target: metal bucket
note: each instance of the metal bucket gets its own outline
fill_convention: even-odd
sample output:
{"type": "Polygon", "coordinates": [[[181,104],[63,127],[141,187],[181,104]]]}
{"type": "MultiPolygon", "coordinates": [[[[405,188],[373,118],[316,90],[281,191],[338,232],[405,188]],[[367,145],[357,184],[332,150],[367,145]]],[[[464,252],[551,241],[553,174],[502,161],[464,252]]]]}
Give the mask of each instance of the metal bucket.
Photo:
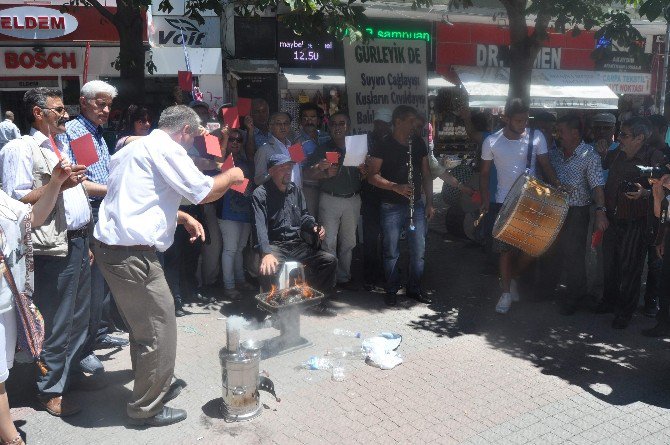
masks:
{"type": "Polygon", "coordinates": [[[260,353],[242,351],[231,353],[224,349],[220,353],[220,358],[222,369],[223,402],[221,408],[225,420],[229,422],[250,420],[261,414],[261,408],[259,390],[259,378],[260,353]]]}

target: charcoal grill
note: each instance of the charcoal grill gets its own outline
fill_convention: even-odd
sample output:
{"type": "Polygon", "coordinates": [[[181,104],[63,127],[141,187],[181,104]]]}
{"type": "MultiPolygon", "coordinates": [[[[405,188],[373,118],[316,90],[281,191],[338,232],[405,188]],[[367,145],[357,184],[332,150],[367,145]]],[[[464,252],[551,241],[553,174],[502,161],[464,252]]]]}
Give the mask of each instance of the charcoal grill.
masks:
{"type": "Polygon", "coordinates": [[[267,298],[270,292],[267,292],[256,295],[256,299],[258,308],[272,314],[273,327],[279,329],[280,333],[277,337],[272,338],[264,342],[262,349],[262,357],[266,358],[271,356],[282,355],[313,344],[301,336],[300,331],[300,314],[306,308],[320,304],[323,300],[324,294],[312,288],[309,288],[313,296],[310,298],[303,298],[298,301],[282,304],[276,298],[268,303],[267,298]]]}

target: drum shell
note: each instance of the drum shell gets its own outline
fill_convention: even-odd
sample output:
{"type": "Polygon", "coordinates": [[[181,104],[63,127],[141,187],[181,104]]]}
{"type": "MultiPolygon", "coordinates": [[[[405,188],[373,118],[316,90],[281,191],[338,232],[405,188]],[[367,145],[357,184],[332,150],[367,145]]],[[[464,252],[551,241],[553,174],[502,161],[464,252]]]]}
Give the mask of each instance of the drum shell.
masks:
{"type": "Polygon", "coordinates": [[[522,175],[514,184],[509,192],[497,217],[493,230],[493,236],[497,239],[515,247],[532,256],[536,257],[542,255],[553,243],[558,235],[567,215],[569,207],[567,203],[566,194],[529,175],[522,175]]]}

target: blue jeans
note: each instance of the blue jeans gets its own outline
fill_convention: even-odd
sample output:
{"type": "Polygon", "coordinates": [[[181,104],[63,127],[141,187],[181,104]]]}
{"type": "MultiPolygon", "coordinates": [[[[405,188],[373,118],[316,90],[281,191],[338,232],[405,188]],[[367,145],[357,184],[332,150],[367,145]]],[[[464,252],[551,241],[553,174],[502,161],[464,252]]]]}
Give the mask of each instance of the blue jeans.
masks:
{"type": "MultiPolygon", "coordinates": [[[[403,227],[409,227],[409,205],[383,202],[380,209],[383,238],[383,259],[387,293],[396,293],[400,287],[400,279],[398,267],[400,233],[403,227]]],[[[427,228],[425,214],[425,204],[421,201],[416,201],[414,207],[414,223],[416,227],[413,231],[407,230],[406,235],[409,248],[409,277],[407,289],[407,293],[418,293],[424,269],[425,238],[427,228]]]]}

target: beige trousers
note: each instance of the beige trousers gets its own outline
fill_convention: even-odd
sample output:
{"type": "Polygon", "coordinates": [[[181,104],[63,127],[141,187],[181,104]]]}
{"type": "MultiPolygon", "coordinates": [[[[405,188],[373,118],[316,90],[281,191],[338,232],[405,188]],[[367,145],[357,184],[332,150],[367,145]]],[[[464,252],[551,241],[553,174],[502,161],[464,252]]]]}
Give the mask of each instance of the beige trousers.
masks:
{"type": "Polygon", "coordinates": [[[127,406],[127,414],[132,418],[144,418],[151,417],[159,413],[163,407],[162,399],[168,390],[174,374],[177,336],[174,301],[155,251],[105,246],[96,240],[93,244],[96,261],[111,290],[121,315],[129,329],[131,362],[135,378],[132,399],[127,406]]]}
{"type": "Polygon", "coordinates": [[[344,283],[351,280],[351,272],[352,252],[356,244],[357,225],[361,206],[361,196],[357,195],[347,198],[335,197],[326,193],[321,193],[319,203],[320,222],[324,227],[326,233],[322,246],[325,251],[336,256],[338,260],[337,273],[337,283],[344,283]]]}

